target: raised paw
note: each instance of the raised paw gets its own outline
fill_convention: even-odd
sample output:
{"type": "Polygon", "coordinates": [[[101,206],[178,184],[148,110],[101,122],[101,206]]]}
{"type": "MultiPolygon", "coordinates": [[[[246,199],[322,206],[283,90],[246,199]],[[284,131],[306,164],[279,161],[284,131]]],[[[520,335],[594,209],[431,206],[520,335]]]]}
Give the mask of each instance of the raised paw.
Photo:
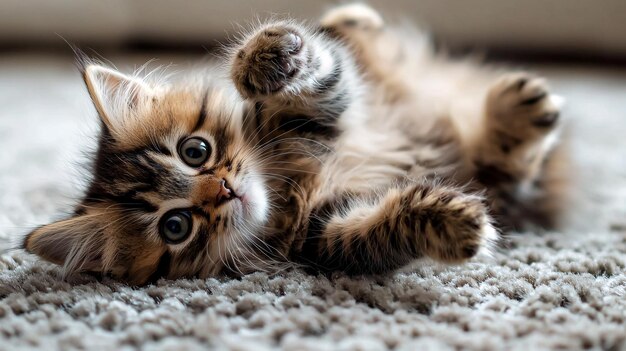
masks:
{"type": "Polygon", "coordinates": [[[323,28],[334,28],[343,27],[363,29],[381,29],[384,25],[383,19],[377,11],[367,5],[360,3],[355,3],[335,7],[329,11],[321,18],[320,23],[323,28]]]}
{"type": "Polygon", "coordinates": [[[244,97],[252,98],[277,93],[283,89],[298,76],[307,63],[307,52],[302,35],[298,30],[287,25],[278,25],[265,26],[244,41],[241,47],[237,50],[234,56],[231,69],[231,76],[237,88],[244,97]]]}
{"type": "Polygon", "coordinates": [[[500,130],[517,137],[521,140],[537,135],[542,135],[551,130],[558,124],[560,109],[562,102],[561,98],[550,93],[546,80],[527,73],[511,73],[503,76],[493,85],[487,97],[486,108],[488,123],[500,130]]]}
{"type": "Polygon", "coordinates": [[[489,253],[492,245],[497,241],[498,235],[492,224],[482,197],[463,193],[457,190],[442,187],[432,188],[426,187],[418,190],[415,194],[412,201],[415,223],[419,228],[418,232],[423,239],[424,253],[428,256],[439,261],[447,263],[457,263],[471,258],[480,253],[489,253]]]}

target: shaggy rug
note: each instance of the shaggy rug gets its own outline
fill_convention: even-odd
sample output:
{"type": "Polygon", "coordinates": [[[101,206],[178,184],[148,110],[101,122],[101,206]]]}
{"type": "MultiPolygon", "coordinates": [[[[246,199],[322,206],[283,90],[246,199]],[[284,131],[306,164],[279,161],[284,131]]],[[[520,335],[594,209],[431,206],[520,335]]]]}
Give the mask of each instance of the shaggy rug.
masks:
{"type": "MultiPolygon", "coordinates": [[[[626,70],[547,66],[535,67],[553,81],[554,89],[569,100],[564,116],[572,127],[574,138],[572,150],[577,168],[571,173],[576,179],[576,193],[563,231],[551,233],[520,233],[511,236],[509,246],[490,259],[480,259],[455,268],[423,264],[390,276],[380,277],[312,276],[296,270],[276,276],[254,274],[235,280],[223,279],[160,281],[154,285],[138,288],[85,275],[62,280],[58,268],[10,248],[30,228],[59,217],[80,194],[82,178],[77,166],[82,152],[92,147],[96,128],[95,113],[69,56],[0,55],[0,250],[4,250],[0,258],[0,350],[36,349],[133,350],[201,350],[206,348],[240,350],[373,350],[466,349],[471,350],[626,349],[626,70]]],[[[143,57],[119,57],[112,60],[123,68],[132,68],[131,63],[144,61],[143,57]]]]}

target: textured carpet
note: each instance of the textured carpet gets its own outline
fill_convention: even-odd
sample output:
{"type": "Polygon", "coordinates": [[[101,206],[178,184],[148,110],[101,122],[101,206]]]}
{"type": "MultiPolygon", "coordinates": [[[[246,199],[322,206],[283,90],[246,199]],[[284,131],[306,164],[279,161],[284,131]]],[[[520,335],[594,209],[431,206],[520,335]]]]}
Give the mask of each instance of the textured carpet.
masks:
{"type": "MultiPolygon", "coordinates": [[[[569,100],[564,115],[573,127],[576,192],[562,233],[525,233],[512,236],[510,246],[491,259],[482,259],[457,267],[422,265],[391,276],[375,278],[359,278],[312,276],[296,271],[273,277],[257,273],[238,280],[223,279],[160,281],[155,285],[135,289],[110,280],[99,281],[89,276],[77,276],[62,282],[58,268],[17,251],[5,251],[0,257],[0,350],[37,349],[64,349],[108,350],[117,349],[167,350],[222,349],[247,350],[283,349],[288,350],[372,350],[467,349],[471,350],[626,349],[626,71],[573,67],[542,66],[537,68],[553,80],[555,89],[569,100]]],[[[81,181],[79,162],[82,152],[93,146],[96,117],[70,58],[7,54],[0,57],[0,249],[7,249],[31,227],[63,215],[62,211],[80,195],[81,181]]],[[[113,61],[125,69],[145,58],[114,57],[113,61]]]]}

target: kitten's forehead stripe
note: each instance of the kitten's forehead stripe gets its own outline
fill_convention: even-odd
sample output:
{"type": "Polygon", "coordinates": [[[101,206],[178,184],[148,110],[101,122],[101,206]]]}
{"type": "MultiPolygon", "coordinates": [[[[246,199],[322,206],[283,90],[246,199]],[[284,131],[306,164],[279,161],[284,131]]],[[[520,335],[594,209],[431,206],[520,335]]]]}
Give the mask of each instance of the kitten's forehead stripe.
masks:
{"type": "Polygon", "coordinates": [[[107,199],[115,202],[123,208],[129,209],[140,210],[147,213],[153,213],[158,210],[158,206],[155,205],[144,199],[138,197],[138,193],[134,191],[131,191],[127,193],[120,196],[108,196],[107,199]]]}
{"type": "Polygon", "coordinates": [[[194,132],[200,129],[204,124],[206,120],[207,116],[207,105],[209,92],[208,91],[204,93],[204,94],[201,107],[200,110],[197,121],[193,129],[194,132]]]}
{"type": "Polygon", "coordinates": [[[101,158],[96,164],[96,181],[88,193],[86,198],[96,200],[106,200],[116,202],[123,208],[141,211],[148,213],[155,213],[159,207],[158,203],[149,200],[143,195],[154,192],[167,199],[178,198],[188,193],[190,189],[189,181],[174,173],[167,167],[158,162],[153,156],[154,151],[164,155],[171,154],[167,148],[157,142],[143,149],[135,149],[124,152],[117,152],[106,147],[105,143],[101,149],[101,158]]]}
{"type": "Polygon", "coordinates": [[[226,157],[226,149],[230,139],[226,133],[226,129],[227,128],[223,127],[216,132],[214,136],[216,144],[217,157],[216,161],[223,161],[226,157]]]}
{"type": "MultiPolygon", "coordinates": [[[[186,194],[191,190],[191,185],[187,179],[172,172],[169,168],[165,167],[149,155],[145,153],[144,158],[146,162],[144,169],[145,173],[141,174],[144,183],[153,185],[162,196],[169,198],[179,198],[181,195],[186,194]]],[[[141,163],[137,166],[141,167],[141,163]]]]}

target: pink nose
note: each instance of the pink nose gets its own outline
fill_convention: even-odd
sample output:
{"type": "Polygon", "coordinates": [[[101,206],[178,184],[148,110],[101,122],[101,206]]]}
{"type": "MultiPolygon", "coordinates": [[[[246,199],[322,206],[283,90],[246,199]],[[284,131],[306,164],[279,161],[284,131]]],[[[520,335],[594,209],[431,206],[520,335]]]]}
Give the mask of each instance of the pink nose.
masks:
{"type": "Polygon", "coordinates": [[[216,196],[216,203],[219,204],[224,201],[231,198],[232,194],[232,191],[228,186],[225,180],[223,178],[220,182],[220,186],[218,192],[216,196]]]}

